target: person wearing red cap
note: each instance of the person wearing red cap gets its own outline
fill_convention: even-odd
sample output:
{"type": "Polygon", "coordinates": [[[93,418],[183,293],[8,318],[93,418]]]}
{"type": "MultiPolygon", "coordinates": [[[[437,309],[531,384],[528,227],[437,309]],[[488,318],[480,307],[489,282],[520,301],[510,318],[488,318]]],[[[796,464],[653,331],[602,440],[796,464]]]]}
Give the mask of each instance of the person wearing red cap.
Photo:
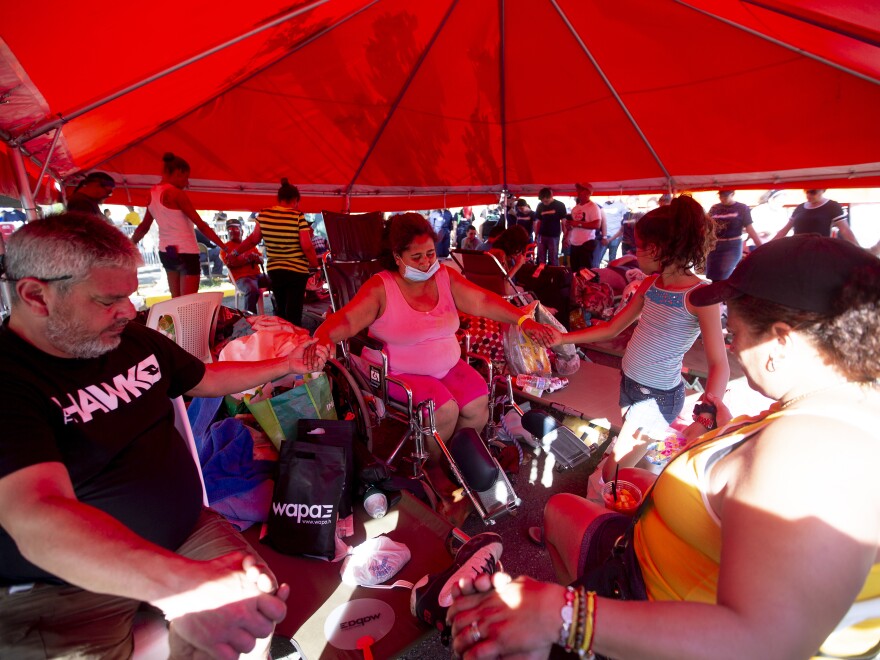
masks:
{"type": "Polygon", "coordinates": [[[571,218],[568,222],[568,240],[571,247],[571,269],[573,273],[585,268],[594,267],[594,255],[599,244],[599,240],[604,234],[603,228],[606,221],[604,213],[600,206],[590,199],[593,191],[592,185],[588,183],[576,183],[577,203],[572,209],[571,218]]]}

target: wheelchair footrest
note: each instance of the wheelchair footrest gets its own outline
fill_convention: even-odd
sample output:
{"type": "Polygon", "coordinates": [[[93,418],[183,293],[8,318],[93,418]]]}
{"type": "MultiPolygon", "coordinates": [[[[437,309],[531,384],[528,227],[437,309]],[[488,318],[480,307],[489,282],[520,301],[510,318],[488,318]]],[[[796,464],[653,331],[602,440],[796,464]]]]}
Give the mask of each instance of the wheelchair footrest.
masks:
{"type": "Polygon", "coordinates": [[[472,429],[460,429],[448,443],[449,452],[468,487],[475,506],[479,500],[478,510],[484,522],[491,523],[497,518],[508,513],[513,513],[521,503],[507,477],[495,458],[491,455],[477,432],[472,429]]]}
{"type": "Polygon", "coordinates": [[[498,479],[499,467],[491,455],[477,432],[470,428],[463,428],[456,432],[449,441],[448,448],[460,470],[469,487],[476,491],[483,491],[492,487],[498,479]]]}

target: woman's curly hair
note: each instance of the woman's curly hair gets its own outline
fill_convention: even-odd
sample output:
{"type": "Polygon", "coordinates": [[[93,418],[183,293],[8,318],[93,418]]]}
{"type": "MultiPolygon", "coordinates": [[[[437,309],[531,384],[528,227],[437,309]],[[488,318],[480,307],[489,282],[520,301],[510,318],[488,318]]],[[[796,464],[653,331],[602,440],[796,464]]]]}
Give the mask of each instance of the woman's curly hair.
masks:
{"type": "Polygon", "coordinates": [[[782,322],[810,338],[822,355],[851,382],[870,383],[880,378],[880,259],[873,264],[855,269],[835,301],[834,311],[830,314],[802,311],[745,295],[728,301],[728,305],[756,335],[766,333],[775,322],[782,322]]]}
{"type": "Polygon", "coordinates": [[[663,268],[673,265],[678,265],[684,269],[704,269],[707,255],[714,249],[716,241],[714,220],[708,216],[701,205],[690,196],[682,195],[672,200],[671,205],[658,207],[641,218],[634,228],[640,242],[658,248],[658,260],[663,268]]]}
{"type": "Polygon", "coordinates": [[[385,269],[391,271],[397,271],[397,266],[393,256],[400,254],[408,248],[416,238],[429,235],[436,244],[437,236],[429,222],[419,213],[411,212],[393,215],[386,223],[383,231],[382,250],[379,257],[380,261],[385,269]]]}

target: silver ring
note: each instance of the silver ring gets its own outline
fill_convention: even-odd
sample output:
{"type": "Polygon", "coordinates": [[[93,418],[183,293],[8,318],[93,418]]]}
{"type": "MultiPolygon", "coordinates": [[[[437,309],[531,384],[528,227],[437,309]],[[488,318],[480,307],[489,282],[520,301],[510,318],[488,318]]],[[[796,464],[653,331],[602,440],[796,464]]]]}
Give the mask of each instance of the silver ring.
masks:
{"type": "Polygon", "coordinates": [[[474,644],[478,643],[482,638],[482,636],[479,630],[479,623],[475,620],[470,623],[469,628],[470,633],[472,642],[474,644]]]}

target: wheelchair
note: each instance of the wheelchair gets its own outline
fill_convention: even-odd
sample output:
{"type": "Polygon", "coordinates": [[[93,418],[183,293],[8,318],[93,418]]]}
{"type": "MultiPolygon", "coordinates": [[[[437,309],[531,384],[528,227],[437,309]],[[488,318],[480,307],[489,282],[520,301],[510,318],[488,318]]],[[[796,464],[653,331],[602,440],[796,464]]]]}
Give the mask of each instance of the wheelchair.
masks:
{"type": "MultiPolygon", "coordinates": [[[[424,464],[429,458],[425,445],[429,437],[433,437],[449,465],[450,470],[484,523],[490,525],[505,515],[515,513],[521,502],[506,475],[485,444],[498,440],[499,428],[495,421],[498,410],[508,407],[522,412],[514,401],[510,378],[496,375],[490,362],[483,357],[468,355],[466,341],[463,356],[480,361],[489,386],[489,422],[482,437],[468,429],[461,430],[445,443],[436,431],[433,400],[415,401],[411,388],[388,371],[388,357],[382,342],[363,332],[339,344],[337,356],[328,360],[325,370],[333,385],[334,401],[339,415],[354,420],[360,434],[372,454],[376,454],[374,439],[379,425],[386,420],[393,420],[405,426],[405,431],[388,456],[377,458],[394,470],[403,459],[411,463],[412,476],[424,480],[424,464]],[[371,349],[372,361],[362,357],[363,349],[371,349]],[[403,395],[390,396],[389,386],[403,395]],[[404,447],[412,448],[408,455],[403,455],[404,447]]],[[[324,212],[331,250],[323,255],[322,269],[330,292],[331,309],[334,313],[347,304],[362,285],[383,268],[378,260],[378,242],[383,220],[381,214],[344,215],[324,212]],[[375,243],[364,248],[363,236],[367,236],[375,243]]]]}

